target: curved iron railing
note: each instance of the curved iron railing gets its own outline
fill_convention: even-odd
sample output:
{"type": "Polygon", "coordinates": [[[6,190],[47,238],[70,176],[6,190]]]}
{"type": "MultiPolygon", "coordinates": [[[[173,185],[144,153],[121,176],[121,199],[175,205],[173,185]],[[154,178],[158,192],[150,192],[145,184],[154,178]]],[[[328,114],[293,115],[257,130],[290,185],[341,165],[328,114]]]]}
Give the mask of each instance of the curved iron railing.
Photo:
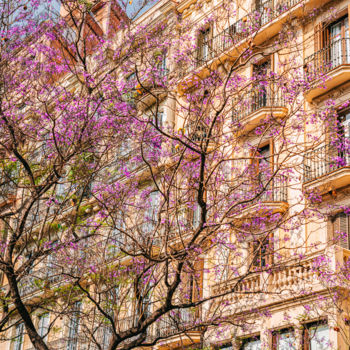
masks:
{"type": "Polygon", "coordinates": [[[341,151],[343,147],[332,144],[326,144],[322,146],[308,152],[304,156],[304,182],[308,182],[316,179],[343,167],[350,166],[350,157],[345,151],[341,151]]]}
{"type": "Polygon", "coordinates": [[[263,86],[258,89],[250,90],[244,97],[244,101],[232,110],[232,118],[233,122],[238,122],[260,109],[265,108],[283,107],[286,105],[286,101],[285,97],[282,93],[281,89],[275,88],[273,86],[265,87],[263,86]]]}
{"type": "Polygon", "coordinates": [[[308,80],[313,80],[317,79],[320,75],[325,74],[339,66],[345,64],[350,64],[350,38],[342,38],[334,41],[325,47],[311,55],[304,60],[305,73],[307,76],[308,80]]]}
{"type": "Polygon", "coordinates": [[[212,38],[204,42],[198,47],[191,51],[189,55],[193,60],[187,70],[188,71],[195,69],[207,63],[228,49],[250,36],[262,27],[293,7],[294,6],[301,2],[301,0],[268,0],[257,9],[251,12],[212,38]]]}

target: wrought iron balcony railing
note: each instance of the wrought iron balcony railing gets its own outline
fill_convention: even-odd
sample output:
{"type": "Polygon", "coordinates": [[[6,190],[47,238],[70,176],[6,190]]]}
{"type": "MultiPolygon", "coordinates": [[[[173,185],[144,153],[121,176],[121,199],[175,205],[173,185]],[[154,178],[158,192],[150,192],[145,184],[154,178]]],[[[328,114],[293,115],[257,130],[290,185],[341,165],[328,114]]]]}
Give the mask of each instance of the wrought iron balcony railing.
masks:
{"type": "Polygon", "coordinates": [[[234,122],[240,121],[247,117],[251,114],[263,108],[285,107],[286,101],[280,89],[272,87],[273,86],[267,87],[262,86],[261,88],[252,90],[246,94],[243,103],[239,104],[232,112],[232,117],[234,122]]]}
{"type": "Polygon", "coordinates": [[[332,172],[336,170],[346,166],[350,166],[350,156],[342,149],[346,149],[341,144],[338,146],[331,144],[327,144],[322,146],[308,152],[304,156],[304,182],[308,182],[316,179],[332,172]]]}
{"type": "Polygon", "coordinates": [[[237,44],[244,39],[248,38],[262,27],[290,9],[302,0],[268,0],[257,9],[248,14],[212,38],[205,42],[195,49],[191,51],[189,55],[193,61],[186,71],[190,71],[204,65],[219,55],[237,44]]]}
{"type": "Polygon", "coordinates": [[[325,74],[341,65],[346,64],[350,64],[350,38],[342,38],[344,39],[339,39],[332,42],[328,45],[305,59],[304,63],[305,69],[305,73],[307,76],[308,80],[313,80],[317,79],[320,75],[325,74]]]}
{"type": "Polygon", "coordinates": [[[260,173],[257,176],[256,180],[249,180],[241,185],[237,188],[238,198],[239,201],[247,201],[253,205],[260,202],[287,202],[288,198],[287,193],[287,188],[288,180],[286,176],[280,175],[276,175],[260,173]]]}
{"type": "Polygon", "coordinates": [[[155,337],[161,337],[163,338],[170,337],[177,334],[183,333],[187,331],[191,331],[198,330],[198,327],[195,327],[195,325],[199,320],[198,314],[186,309],[187,310],[181,310],[175,311],[170,315],[163,316],[161,320],[157,323],[155,331],[155,337]]]}
{"type": "Polygon", "coordinates": [[[64,275],[55,273],[52,268],[45,267],[39,270],[35,271],[28,275],[23,278],[19,283],[19,289],[22,296],[25,296],[31,294],[40,290],[44,290],[48,285],[56,284],[64,279],[64,275]]]}

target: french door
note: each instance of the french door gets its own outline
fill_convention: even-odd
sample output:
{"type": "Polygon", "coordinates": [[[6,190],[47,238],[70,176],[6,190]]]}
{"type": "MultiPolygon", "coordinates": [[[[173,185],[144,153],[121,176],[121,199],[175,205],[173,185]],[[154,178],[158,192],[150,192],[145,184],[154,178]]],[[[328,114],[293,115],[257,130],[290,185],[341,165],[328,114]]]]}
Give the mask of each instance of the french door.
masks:
{"type": "Polygon", "coordinates": [[[330,47],[329,45],[330,51],[329,50],[330,59],[329,64],[331,69],[332,69],[342,64],[350,63],[350,47],[349,28],[349,24],[348,15],[339,20],[329,26],[329,41],[330,47]]]}

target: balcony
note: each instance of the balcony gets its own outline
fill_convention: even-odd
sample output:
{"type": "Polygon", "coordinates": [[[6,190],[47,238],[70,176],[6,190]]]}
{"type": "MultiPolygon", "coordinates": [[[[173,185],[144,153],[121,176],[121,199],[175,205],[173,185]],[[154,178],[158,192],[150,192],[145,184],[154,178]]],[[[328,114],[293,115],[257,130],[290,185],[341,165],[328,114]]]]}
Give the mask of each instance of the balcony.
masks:
{"type": "Polygon", "coordinates": [[[245,221],[250,218],[253,218],[257,216],[264,216],[279,213],[284,214],[288,209],[287,188],[288,180],[285,176],[277,175],[271,178],[263,179],[262,173],[258,177],[256,184],[252,184],[250,179],[247,184],[243,183],[238,190],[239,196],[237,200],[247,202],[241,210],[239,215],[236,216],[237,225],[240,221],[245,221]]]}
{"type": "Polygon", "coordinates": [[[58,283],[64,279],[64,277],[61,273],[56,275],[53,273],[50,274],[50,272],[47,267],[34,271],[20,280],[19,284],[19,290],[22,297],[26,297],[26,296],[47,290],[53,285],[58,283]]]}
{"type": "MultiPolygon", "coordinates": [[[[212,38],[188,53],[189,61],[185,68],[181,67],[184,71],[183,77],[194,70],[198,70],[197,74],[200,78],[206,75],[206,70],[199,70],[202,67],[207,66],[207,68],[216,69],[219,64],[226,60],[233,60],[238,57],[248,46],[248,40],[253,40],[253,45],[259,45],[269,39],[281,32],[283,25],[289,18],[294,16],[301,17],[304,15],[304,5],[310,9],[314,7],[317,1],[324,3],[330,0],[311,0],[307,1],[299,0],[270,0],[265,2],[261,8],[248,13],[242,18],[222,31],[212,38]]],[[[196,78],[192,78],[180,84],[182,89],[186,90],[196,78]]]]}
{"type": "MultiPolygon", "coordinates": [[[[297,295],[301,298],[320,293],[335,287],[334,282],[327,281],[322,273],[318,273],[320,270],[333,271],[333,275],[346,264],[348,264],[350,256],[350,251],[339,246],[332,246],[324,250],[305,256],[303,259],[295,258],[270,266],[268,270],[251,273],[241,280],[238,278],[231,278],[212,286],[211,291],[212,295],[219,295],[223,293],[230,293],[222,297],[224,300],[228,300],[234,303],[240,300],[240,305],[243,305],[248,310],[252,307],[265,307],[277,303],[295,302],[295,296],[297,295]]],[[[223,301],[220,297],[217,302],[221,303],[223,301]]]]}
{"type": "Polygon", "coordinates": [[[342,188],[350,184],[350,157],[341,150],[343,148],[341,145],[337,146],[332,144],[327,144],[308,152],[304,156],[304,189],[308,191],[316,191],[323,194],[342,188]]]}
{"type": "Polygon", "coordinates": [[[234,124],[237,124],[237,134],[242,135],[251,131],[261,124],[264,119],[268,117],[276,118],[282,118],[287,115],[288,111],[285,100],[280,90],[272,86],[273,87],[263,87],[258,90],[252,90],[245,95],[246,99],[243,103],[238,105],[237,109],[234,109],[232,113],[232,117],[234,124]]]}
{"type": "Polygon", "coordinates": [[[165,97],[166,93],[166,85],[168,77],[169,70],[165,68],[160,68],[148,74],[148,78],[146,79],[136,86],[137,98],[136,96],[137,103],[137,107],[141,109],[146,109],[152,105],[156,100],[157,98],[161,98],[165,97]]]}
{"type": "Polygon", "coordinates": [[[304,63],[306,80],[310,83],[311,86],[305,95],[306,99],[310,102],[314,99],[350,80],[350,38],[344,38],[333,42],[329,45],[305,59],[304,63]]]}
{"type": "Polygon", "coordinates": [[[196,324],[199,320],[198,314],[194,313],[189,310],[178,310],[173,312],[169,315],[163,316],[159,322],[157,323],[154,335],[155,338],[164,338],[164,340],[159,340],[156,345],[157,349],[165,349],[176,348],[184,346],[188,346],[192,344],[200,343],[202,331],[196,324]]]}

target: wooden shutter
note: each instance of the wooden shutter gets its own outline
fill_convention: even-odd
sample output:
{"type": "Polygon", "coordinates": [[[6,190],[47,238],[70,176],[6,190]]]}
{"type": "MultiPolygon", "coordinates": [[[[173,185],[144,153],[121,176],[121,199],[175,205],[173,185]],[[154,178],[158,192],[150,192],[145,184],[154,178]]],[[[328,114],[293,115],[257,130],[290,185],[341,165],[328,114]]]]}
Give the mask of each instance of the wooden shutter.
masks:
{"type": "Polygon", "coordinates": [[[277,332],[273,332],[272,336],[272,340],[271,347],[272,345],[272,350],[278,350],[278,334],[277,332]]]}
{"type": "Polygon", "coordinates": [[[268,265],[270,266],[273,264],[274,256],[274,237],[273,232],[272,235],[271,233],[267,239],[267,247],[266,251],[267,255],[266,260],[268,265]]]}
{"type": "Polygon", "coordinates": [[[327,240],[329,241],[333,241],[335,237],[334,234],[334,217],[328,217],[327,224],[327,240]]]}
{"type": "Polygon", "coordinates": [[[308,328],[304,328],[303,333],[303,339],[302,343],[303,343],[302,349],[305,350],[309,350],[309,332],[308,328]]]}
{"type": "Polygon", "coordinates": [[[323,47],[324,42],[324,38],[323,23],[319,23],[315,25],[314,30],[314,51],[315,53],[322,49],[323,47]]]}
{"type": "Polygon", "coordinates": [[[338,213],[334,222],[334,232],[338,237],[338,243],[342,248],[349,249],[349,216],[344,213],[338,213]]]}
{"type": "Polygon", "coordinates": [[[203,276],[204,260],[199,258],[194,264],[194,275],[193,292],[192,290],[193,295],[193,299],[194,301],[198,301],[202,296],[203,286],[203,276]]]}
{"type": "Polygon", "coordinates": [[[315,56],[314,61],[313,70],[317,72],[322,72],[323,69],[322,69],[324,62],[323,63],[323,58],[321,54],[317,54],[324,46],[324,38],[323,23],[319,23],[315,25],[314,30],[314,52],[315,56]]]}
{"type": "Polygon", "coordinates": [[[328,153],[326,156],[326,160],[328,161],[337,156],[338,152],[336,147],[334,146],[329,146],[332,139],[337,138],[338,126],[338,115],[335,110],[331,110],[331,113],[329,113],[326,119],[325,123],[325,144],[327,145],[327,149],[328,153]]]}
{"type": "Polygon", "coordinates": [[[248,253],[249,254],[248,261],[250,267],[251,265],[251,269],[253,269],[256,267],[260,267],[259,258],[260,260],[260,254],[261,250],[257,251],[258,245],[259,242],[255,241],[252,241],[247,244],[249,244],[248,253]]]}

